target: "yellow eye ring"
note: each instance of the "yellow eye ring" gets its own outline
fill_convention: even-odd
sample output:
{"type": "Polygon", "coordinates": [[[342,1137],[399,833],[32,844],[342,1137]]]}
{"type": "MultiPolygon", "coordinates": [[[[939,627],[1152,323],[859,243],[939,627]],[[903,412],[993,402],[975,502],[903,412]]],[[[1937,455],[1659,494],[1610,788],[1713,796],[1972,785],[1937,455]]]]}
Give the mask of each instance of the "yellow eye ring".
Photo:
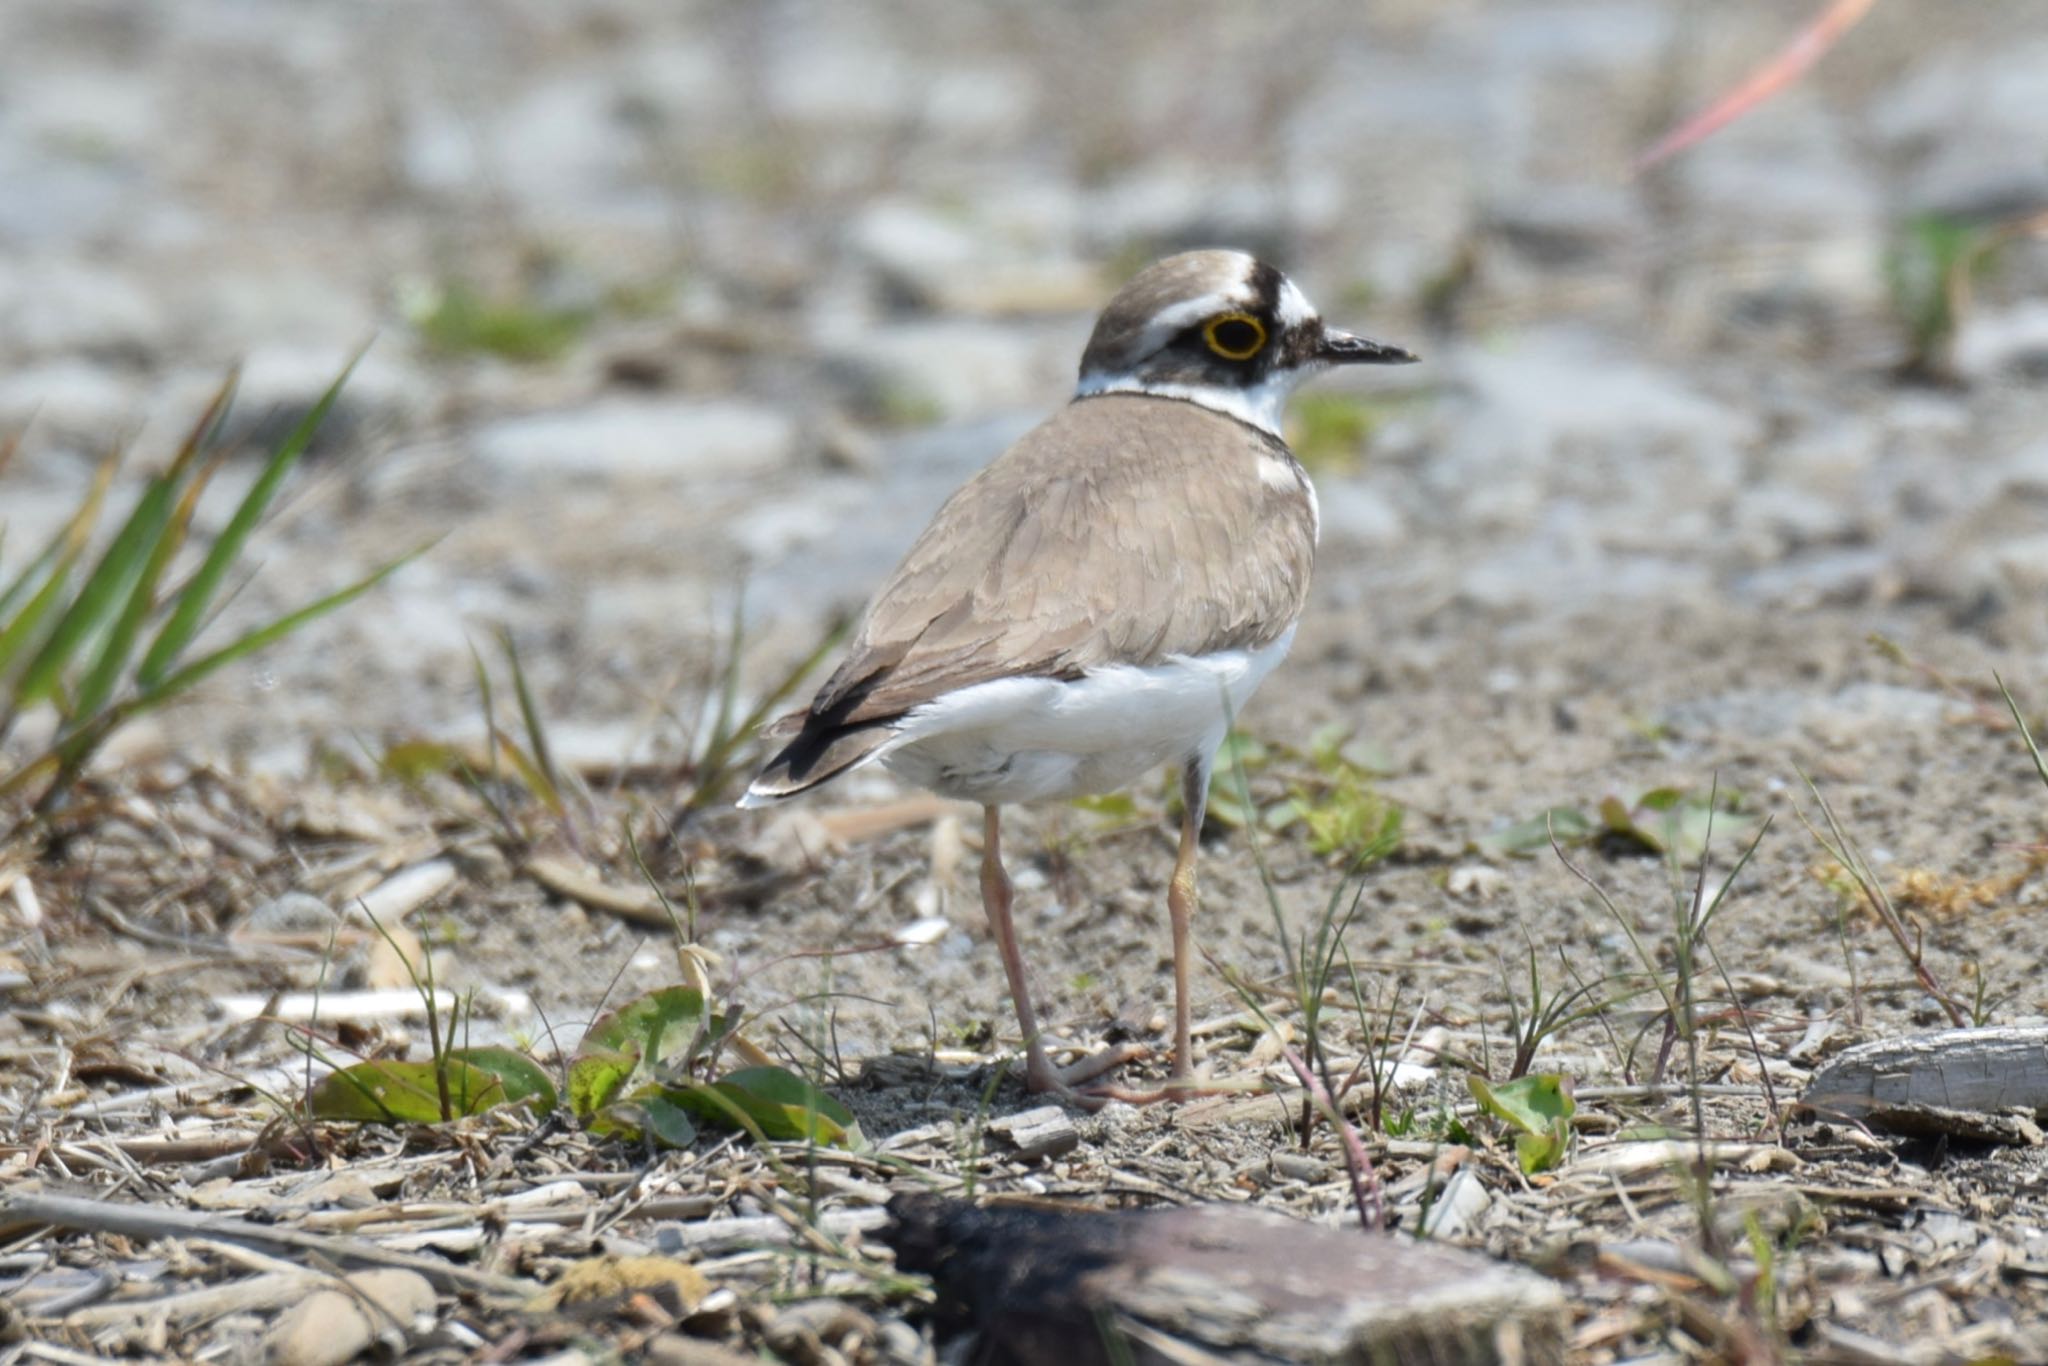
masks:
{"type": "Polygon", "coordinates": [[[1245,361],[1256,355],[1268,341],[1267,329],[1259,319],[1249,314],[1233,312],[1215,317],[1204,326],[1203,337],[1210,350],[1220,357],[1232,361],[1245,361]]]}

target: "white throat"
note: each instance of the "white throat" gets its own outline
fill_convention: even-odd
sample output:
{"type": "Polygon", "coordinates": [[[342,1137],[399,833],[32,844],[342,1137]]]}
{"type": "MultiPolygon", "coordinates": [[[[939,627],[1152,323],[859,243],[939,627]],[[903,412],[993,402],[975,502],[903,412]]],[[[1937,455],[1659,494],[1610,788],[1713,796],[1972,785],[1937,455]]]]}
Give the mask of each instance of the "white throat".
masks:
{"type": "Polygon", "coordinates": [[[1303,366],[1275,370],[1259,383],[1250,387],[1188,384],[1148,381],[1136,375],[1097,374],[1083,377],[1075,389],[1076,398],[1112,393],[1147,394],[1189,401],[1247,423],[1275,437],[1282,438],[1281,419],[1287,397],[1313,367],[1303,366]]]}

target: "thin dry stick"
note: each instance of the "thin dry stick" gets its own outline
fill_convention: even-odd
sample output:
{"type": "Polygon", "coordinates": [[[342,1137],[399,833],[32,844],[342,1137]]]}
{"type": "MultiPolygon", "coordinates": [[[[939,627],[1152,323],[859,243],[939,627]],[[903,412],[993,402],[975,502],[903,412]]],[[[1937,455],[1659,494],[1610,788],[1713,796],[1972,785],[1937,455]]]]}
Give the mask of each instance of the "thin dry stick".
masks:
{"type": "Polygon", "coordinates": [[[140,1240],[209,1238],[261,1248],[281,1248],[343,1264],[357,1263],[414,1270],[440,1289],[529,1298],[541,1288],[532,1281],[474,1270],[437,1258],[389,1249],[364,1239],[315,1234],[303,1230],[204,1213],[32,1192],[18,1192],[0,1196],[0,1216],[12,1222],[50,1225],[95,1234],[115,1234],[140,1240]]]}
{"type": "Polygon", "coordinates": [[[1280,1052],[1304,1086],[1313,1102],[1322,1108],[1341,1139],[1354,1200],[1363,1227],[1369,1233],[1379,1232],[1386,1226],[1382,1183],[1357,1132],[1332,1099],[1328,1090],[1291,1047],[1283,1045],[1280,1052]]]}

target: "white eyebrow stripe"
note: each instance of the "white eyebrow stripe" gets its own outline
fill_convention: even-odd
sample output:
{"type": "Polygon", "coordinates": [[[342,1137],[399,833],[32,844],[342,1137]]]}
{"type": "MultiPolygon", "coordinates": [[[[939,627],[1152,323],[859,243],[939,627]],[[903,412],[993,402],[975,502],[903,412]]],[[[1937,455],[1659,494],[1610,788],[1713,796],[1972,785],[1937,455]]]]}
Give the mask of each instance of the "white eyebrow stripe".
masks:
{"type": "Polygon", "coordinates": [[[1177,303],[1157,313],[1146,326],[1137,348],[1137,354],[1149,355],[1159,350],[1184,329],[1218,314],[1244,309],[1248,306],[1242,296],[1243,290],[1215,292],[1177,303]]]}
{"type": "Polygon", "coordinates": [[[1276,315],[1283,328],[1289,330],[1306,323],[1317,316],[1317,311],[1307,298],[1291,280],[1283,277],[1279,289],[1276,304],[1276,315]]]}

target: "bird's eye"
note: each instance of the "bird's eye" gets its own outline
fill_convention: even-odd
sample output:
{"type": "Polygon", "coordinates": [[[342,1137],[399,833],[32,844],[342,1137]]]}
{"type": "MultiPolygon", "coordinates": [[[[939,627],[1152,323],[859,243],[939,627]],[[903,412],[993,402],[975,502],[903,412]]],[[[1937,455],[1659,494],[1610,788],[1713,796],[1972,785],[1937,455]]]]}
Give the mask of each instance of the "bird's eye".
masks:
{"type": "Polygon", "coordinates": [[[1227,360],[1244,361],[1256,355],[1267,341],[1267,329],[1257,318],[1247,314],[1233,313],[1217,317],[1206,324],[1203,331],[1204,340],[1213,353],[1227,360]]]}

